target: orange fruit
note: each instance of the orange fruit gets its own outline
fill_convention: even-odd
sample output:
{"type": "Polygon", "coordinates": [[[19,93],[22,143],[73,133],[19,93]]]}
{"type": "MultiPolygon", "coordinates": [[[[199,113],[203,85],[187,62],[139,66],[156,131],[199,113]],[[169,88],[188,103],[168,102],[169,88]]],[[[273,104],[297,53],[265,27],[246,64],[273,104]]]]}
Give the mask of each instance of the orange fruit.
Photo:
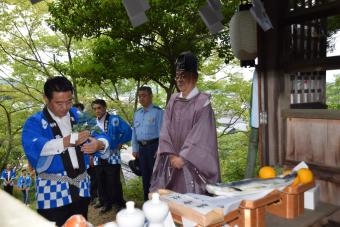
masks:
{"type": "Polygon", "coordinates": [[[276,176],[276,172],[275,172],[274,168],[273,168],[269,166],[265,166],[261,168],[259,172],[259,177],[263,179],[272,178],[274,178],[276,176]]]}
{"type": "Polygon", "coordinates": [[[312,182],[314,178],[313,175],[312,171],[310,169],[306,168],[303,168],[298,170],[297,174],[299,178],[299,180],[302,184],[306,184],[312,182]]]}
{"type": "Polygon", "coordinates": [[[297,178],[296,176],[292,184],[290,185],[293,186],[297,186],[300,182],[298,175],[297,178]]]}
{"type": "Polygon", "coordinates": [[[85,218],[81,215],[72,215],[71,217],[67,219],[68,220],[64,223],[63,227],[85,227],[87,226],[87,222],[85,218]]]}

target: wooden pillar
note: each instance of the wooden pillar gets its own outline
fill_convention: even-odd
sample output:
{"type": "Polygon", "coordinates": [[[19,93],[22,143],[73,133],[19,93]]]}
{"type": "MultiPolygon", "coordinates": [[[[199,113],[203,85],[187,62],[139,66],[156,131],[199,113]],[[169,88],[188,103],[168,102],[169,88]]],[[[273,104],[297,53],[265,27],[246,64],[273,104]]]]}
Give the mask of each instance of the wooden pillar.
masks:
{"type": "Polygon", "coordinates": [[[264,5],[267,13],[274,27],[275,28],[265,32],[260,29],[259,36],[259,58],[258,64],[259,76],[264,82],[263,93],[260,95],[265,98],[261,104],[262,108],[261,112],[267,112],[267,124],[261,124],[261,136],[263,138],[261,145],[263,155],[261,158],[263,164],[268,164],[273,165],[282,161],[280,153],[281,153],[280,145],[281,141],[280,136],[282,124],[280,121],[281,117],[280,114],[282,107],[286,108],[289,100],[287,100],[284,93],[286,92],[284,76],[283,72],[280,68],[280,60],[283,41],[283,32],[280,28],[280,19],[283,18],[285,10],[288,4],[288,0],[265,0],[264,5]]]}

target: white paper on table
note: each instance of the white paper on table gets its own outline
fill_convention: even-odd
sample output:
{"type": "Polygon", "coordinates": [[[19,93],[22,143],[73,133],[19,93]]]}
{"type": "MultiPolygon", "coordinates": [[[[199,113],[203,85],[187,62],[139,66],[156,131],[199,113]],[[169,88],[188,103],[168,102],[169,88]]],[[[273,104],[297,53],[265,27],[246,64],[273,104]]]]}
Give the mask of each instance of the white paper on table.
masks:
{"type": "Polygon", "coordinates": [[[224,215],[226,215],[230,212],[238,208],[240,204],[243,200],[252,200],[250,201],[256,200],[262,198],[268,194],[273,191],[273,189],[269,189],[267,190],[263,190],[260,192],[255,193],[251,194],[232,196],[233,197],[225,196],[221,196],[213,197],[202,195],[195,194],[191,193],[185,194],[188,195],[196,199],[196,200],[200,200],[204,203],[209,204],[209,206],[222,208],[224,212],[224,215]]]}
{"type": "Polygon", "coordinates": [[[204,201],[196,199],[191,196],[185,194],[175,193],[175,192],[170,194],[161,196],[162,199],[168,201],[174,202],[190,208],[204,215],[205,215],[215,209],[216,207],[206,203],[204,201]]]}
{"type": "Polygon", "coordinates": [[[307,164],[303,161],[302,160],[299,164],[294,167],[292,171],[295,172],[293,171],[298,171],[300,169],[305,168],[309,168],[307,164]]]}

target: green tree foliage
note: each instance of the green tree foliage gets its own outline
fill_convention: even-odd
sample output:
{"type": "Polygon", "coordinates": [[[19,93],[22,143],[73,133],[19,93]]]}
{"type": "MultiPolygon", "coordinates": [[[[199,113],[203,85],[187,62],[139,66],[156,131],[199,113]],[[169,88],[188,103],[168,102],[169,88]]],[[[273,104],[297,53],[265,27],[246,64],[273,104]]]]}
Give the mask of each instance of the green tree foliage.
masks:
{"type": "Polygon", "coordinates": [[[221,60],[216,54],[211,56],[202,67],[201,75],[199,78],[198,87],[202,90],[212,94],[212,105],[217,119],[227,118],[229,119],[227,123],[221,123],[217,120],[217,127],[222,128],[220,137],[224,135],[232,128],[233,128],[238,121],[247,123],[249,118],[250,97],[251,85],[250,81],[246,81],[241,73],[229,73],[221,60]],[[215,77],[219,74],[219,78],[215,77]]]}
{"type": "Polygon", "coordinates": [[[240,132],[236,125],[238,123],[242,123],[247,124],[249,121],[249,115],[250,99],[251,83],[243,78],[242,74],[238,73],[229,73],[223,64],[223,61],[215,54],[205,62],[207,63],[202,66],[202,74],[199,80],[198,87],[204,91],[210,92],[212,95],[212,104],[217,121],[218,141],[218,145],[220,160],[222,182],[226,182],[239,180],[244,178],[247,162],[248,136],[248,130],[240,132]],[[227,119],[227,123],[225,120],[221,122],[222,119],[227,119]],[[215,77],[219,74],[219,78],[215,77]]]}
{"type": "MultiPolygon", "coordinates": [[[[50,24],[52,28],[74,37],[80,38],[87,37],[99,37],[93,56],[86,59],[93,63],[89,71],[104,70],[110,74],[99,75],[99,77],[116,81],[121,77],[139,79],[145,81],[152,80],[167,91],[167,101],[175,88],[174,74],[175,76],[174,62],[179,53],[185,50],[190,50],[197,54],[200,60],[209,57],[213,49],[217,50],[220,57],[228,61],[232,58],[230,51],[228,34],[227,29],[217,35],[211,35],[199,17],[198,10],[206,1],[186,1],[173,0],[159,1],[150,1],[151,9],[147,11],[149,21],[140,27],[132,28],[121,0],[95,0],[91,1],[81,0],[59,0],[51,3],[49,9],[51,13],[50,24]]],[[[225,22],[229,20],[234,6],[228,7],[229,1],[224,1],[225,5],[223,12],[225,16],[225,22]]],[[[98,81],[98,73],[91,77],[86,74],[90,80],[98,81]]]]}
{"type": "MultiPolygon", "coordinates": [[[[0,67],[1,77],[3,80],[3,75],[10,72],[11,76],[22,83],[26,83],[26,78],[39,78],[39,80],[45,80],[50,77],[57,76],[64,76],[71,79],[75,88],[75,100],[78,101],[77,90],[77,84],[71,71],[73,60],[73,56],[76,56],[84,51],[83,49],[87,47],[85,44],[79,45],[72,37],[51,30],[47,25],[45,21],[48,15],[47,4],[43,3],[32,6],[29,1],[9,0],[0,2],[0,62],[3,62],[0,67]]],[[[27,86],[32,87],[31,81],[27,80],[27,86]]],[[[41,87],[33,87],[36,89],[41,89],[41,87]]]]}
{"type": "MultiPolygon", "coordinates": [[[[120,0],[95,0],[91,1],[79,0],[54,0],[50,6],[51,16],[50,21],[53,32],[43,22],[48,17],[45,1],[32,6],[27,2],[13,0],[0,3],[4,7],[0,9],[0,81],[1,103],[0,110],[0,164],[6,161],[17,162],[23,155],[20,136],[23,123],[29,115],[41,109],[43,105],[42,87],[47,77],[62,75],[72,79],[78,90],[79,101],[85,104],[87,110],[91,110],[91,102],[96,98],[106,99],[110,111],[114,110],[131,124],[134,111],[137,105],[136,92],[139,87],[145,84],[151,86],[154,91],[154,103],[164,108],[168,97],[175,90],[174,75],[174,61],[178,54],[185,50],[190,50],[198,54],[200,61],[200,72],[199,88],[212,94],[212,103],[217,119],[228,117],[229,123],[218,122],[219,148],[223,181],[242,179],[246,163],[247,132],[239,132],[228,134],[238,121],[248,122],[250,83],[242,78],[241,74],[228,73],[225,67],[225,62],[231,59],[227,30],[217,35],[210,34],[198,15],[198,9],[206,1],[150,1],[151,8],[147,13],[149,22],[137,28],[133,29],[120,0]]],[[[228,22],[235,5],[229,6],[228,1],[224,1],[223,12],[226,18],[224,24],[228,22]]],[[[140,182],[131,182],[133,188],[136,183],[140,189],[140,182]]],[[[130,197],[139,197],[132,193],[130,197]]]]}
{"type": "MultiPolygon", "coordinates": [[[[23,158],[23,154],[21,144],[21,131],[26,117],[39,107],[39,104],[35,102],[28,96],[26,96],[19,92],[14,91],[11,86],[2,81],[2,83],[0,86],[0,93],[2,94],[0,97],[0,168],[2,169],[6,163],[22,164],[23,158]]],[[[20,84],[16,84],[18,89],[24,89],[20,84]]]]}
{"type": "Polygon", "coordinates": [[[222,182],[227,182],[240,180],[244,178],[247,164],[247,159],[248,137],[248,132],[239,132],[227,135],[219,138],[218,141],[220,159],[221,175],[222,182]]]}
{"type": "Polygon", "coordinates": [[[329,109],[340,109],[340,75],[336,75],[338,76],[335,76],[335,82],[331,83],[327,83],[326,90],[327,104],[329,109]]]}

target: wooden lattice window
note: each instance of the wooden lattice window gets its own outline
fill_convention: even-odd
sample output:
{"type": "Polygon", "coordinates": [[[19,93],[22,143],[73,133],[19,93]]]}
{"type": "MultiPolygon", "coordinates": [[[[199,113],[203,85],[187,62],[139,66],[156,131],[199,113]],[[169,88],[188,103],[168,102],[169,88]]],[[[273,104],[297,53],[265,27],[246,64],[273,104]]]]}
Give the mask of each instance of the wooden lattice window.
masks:
{"type": "Polygon", "coordinates": [[[282,42],[281,59],[281,64],[285,71],[286,75],[290,77],[290,102],[292,108],[326,108],[326,98],[325,94],[326,90],[326,69],[340,69],[340,56],[332,57],[327,57],[327,49],[331,47],[329,38],[334,31],[340,27],[336,28],[332,27],[336,21],[335,26],[340,26],[340,1],[330,0],[290,0],[288,4],[286,15],[280,24],[281,33],[284,38],[282,42]]]}

